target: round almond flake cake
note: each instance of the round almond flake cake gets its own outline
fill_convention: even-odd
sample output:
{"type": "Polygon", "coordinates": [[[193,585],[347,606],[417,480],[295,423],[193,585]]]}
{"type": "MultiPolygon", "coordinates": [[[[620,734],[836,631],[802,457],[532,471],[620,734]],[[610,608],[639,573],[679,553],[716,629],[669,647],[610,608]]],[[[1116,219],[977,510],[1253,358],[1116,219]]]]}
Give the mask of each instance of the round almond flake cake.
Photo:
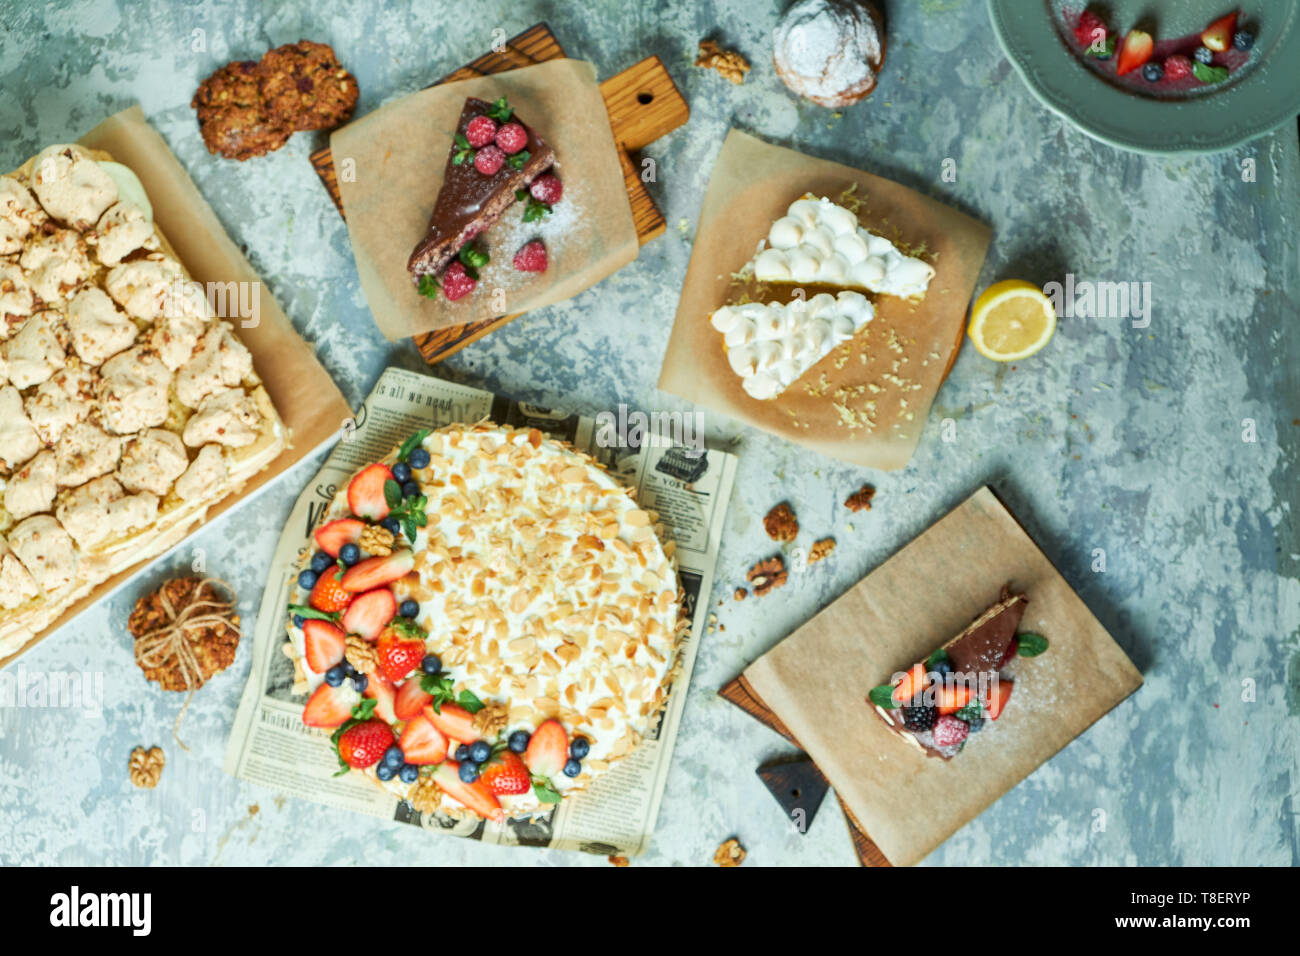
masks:
{"type": "Polygon", "coordinates": [[[382,461],[360,470],[330,504],[314,534],[318,550],[305,556],[290,614],[286,652],[295,663],[295,689],[308,694],[303,723],[331,729],[342,768],[360,772],[422,811],[497,820],[532,816],[591,783],[655,729],[677,667],[685,619],[670,542],[661,544],[656,514],[645,511],[594,459],[537,431],[482,423],[419,432],[382,461]]]}

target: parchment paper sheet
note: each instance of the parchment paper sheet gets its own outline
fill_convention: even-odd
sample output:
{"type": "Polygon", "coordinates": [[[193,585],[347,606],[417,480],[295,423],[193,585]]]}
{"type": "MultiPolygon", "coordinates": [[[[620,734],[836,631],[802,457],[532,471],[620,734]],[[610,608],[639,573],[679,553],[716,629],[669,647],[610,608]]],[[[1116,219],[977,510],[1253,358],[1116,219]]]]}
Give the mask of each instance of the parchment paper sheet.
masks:
{"type": "Polygon", "coordinates": [[[748,668],[744,676],[809,753],[873,841],[895,865],[914,865],[1140,686],[1143,679],[1132,663],[993,493],[982,488],[748,668]],[[889,731],[865,699],[868,691],[950,639],[997,598],[1000,587],[1007,582],[1030,598],[1019,630],[1041,633],[1051,644],[1041,656],[1014,660],[1015,686],[1004,714],[970,739],[964,750],[950,761],[924,757],[889,731]]]}
{"type": "Polygon", "coordinates": [[[733,128],[727,136],[711,176],[672,333],[658,383],[666,391],[828,455],[855,464],[886,470],[904,468],[916,447],[930,407],[961,342],[967,308],[990,241],[990,229],[966,215],[899,184],[853,168],[768,144],[733,128]],[[733,275],[747,263],[772,224],[806,191],[835,200],[854,184],[863,203],[858,218],[870,230],[913,249],[924,247],[937,272],[924,299],[915,303],[890,296],[872,296],[878,314],[854,340],[846,362],[836,349],[774,400],[762,402],[748,396],[728,364],[719,334],[709,323],[709,315],[728,300],[733,275]],[[858,412],[869,400],[876,400],[876,425],[849,427],[836,403],[858,412]],[[907,383],[902,388],[885,377],[894,376],[907,383]]]}
{"type": "Polygon", "coordinates": [[[546,306],[567,299],[635,259],[639,245],[614,138],[591,63],[561,58],[501,74],[438,85],[401,98],[334,132],[330,141],[352,245],[362,286],[379,328],[389,340],[546,306]],[[419,296],[405,267],[409,256],[426,231],[465,98],[476,97],[491,102],[504,95],[515,110],[556,152],[556,170],[564,185],[563,197],[540,223],[522,224],[523,204],[515,204],[478,240],[492,258],[480,272],[480,286],[469,296],[456,302],[419,296]],[[529,238],[542,238],[548,247],[549,267],[544,273],[521,273],[511,265],[514,254],[529,238]],[[348,176],[348,163],[354,164],[355,177],[348,176]]]}

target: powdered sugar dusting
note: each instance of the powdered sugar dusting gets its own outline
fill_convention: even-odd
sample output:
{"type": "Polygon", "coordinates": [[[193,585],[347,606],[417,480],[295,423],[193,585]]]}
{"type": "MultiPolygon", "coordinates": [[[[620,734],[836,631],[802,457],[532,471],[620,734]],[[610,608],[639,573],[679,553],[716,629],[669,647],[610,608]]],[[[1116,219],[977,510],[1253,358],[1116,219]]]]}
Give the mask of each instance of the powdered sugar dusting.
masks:
{"type": "Polygon", "coordinates": [[[539,280],[538,274],[521,272],[515,269],[512,261],[515,254],[529,241],[539,239],[546,245],[549,260],[548,273],[553,270],[567,239],[579,228],[584,197],[580,184],[567,182],[561,177],[564,187],[560,201],[553,206],[551,212],[532,222],[523,222],[528,200],[521,200],[509,207],[495,225],[481,236],[479,242],[485,246],[491,258],[489,264],[481,269],[480,290],[504,289],[508,300],[511,290],[539,280]]]}
{"type": "Polygon", "coordinates": [[[799,0],[785,15],[774,31],[774,55],[779,69],[801,81],[799,92],[803,95],[833,99],[854,87],[870,82],[874,75],[873,63],[879,63],[882,51],[880,37],[870,13],[860,7],[826,0],[799,0]]]}

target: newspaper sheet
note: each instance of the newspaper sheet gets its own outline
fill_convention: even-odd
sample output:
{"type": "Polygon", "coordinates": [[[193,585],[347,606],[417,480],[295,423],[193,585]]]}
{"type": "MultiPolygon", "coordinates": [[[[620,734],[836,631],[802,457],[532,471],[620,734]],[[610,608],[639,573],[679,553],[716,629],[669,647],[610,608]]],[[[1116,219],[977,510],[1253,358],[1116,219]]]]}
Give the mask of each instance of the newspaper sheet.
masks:
{"type": "Polygon", "coordinates": [[[254,660],[225,753],[224,770],[236,777],[323,804],[495,844],[541,846],[629,856],[644,852],[651,839],[706,615],[696,610],[709,596],[724,520],[736,472],[736,457],[716,450],[672,444],[662,436],[668,427],[627,429],[625,413],[614,423],[533,406],[402,369],[386,370],[320,471],[300,496],[277,546],[254,632],[254,660]],[[635,492],[642,507],[659,512],[667,536],[674,538],[680,578],[691,623],[682,651],[682,668],[657,729],[585,792],[565,800],[547,815],[499,825],[480,820],[458,820],[418,812],[358,774],[335,776],[339,764],[328,743],[329,732],[302,725],[303,697],[293,695],[293,666],[283,652],[285,612],[300,558],[312,545],[311,530],[336,493],[357,469],[383,456],[417,429],[486,418],[508,425],[535,427],[592,455],[635,492]]]}

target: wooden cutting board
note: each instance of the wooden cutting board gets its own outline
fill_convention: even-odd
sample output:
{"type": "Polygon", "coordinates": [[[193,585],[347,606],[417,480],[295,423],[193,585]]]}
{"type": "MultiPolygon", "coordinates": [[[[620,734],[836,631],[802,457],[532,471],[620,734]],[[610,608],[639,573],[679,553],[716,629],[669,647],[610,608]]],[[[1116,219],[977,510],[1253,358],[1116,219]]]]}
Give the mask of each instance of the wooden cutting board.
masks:
{"type": "MultiPolygon", "coordinates": [[[[664,232],[666,224],[641,178],[639,167],[631,155],[687,122],[690,109],[660,59],[652,55],[600,84],[624,173],[624,179],[640,244],[644,245],[664,232]]],[[[547,24],[540,23],[507,41],[502,49],[489,52],[431,85],[499,73],[566,56],[565,52],[547,24]]],[[[518,318],[518,314],[442,329],[413,338],[426,362],[434,364],[496,329],[518,318]]],[[[311,154],[312,163],[340,213],[344,212],[329,146],[311,154]]]]}

